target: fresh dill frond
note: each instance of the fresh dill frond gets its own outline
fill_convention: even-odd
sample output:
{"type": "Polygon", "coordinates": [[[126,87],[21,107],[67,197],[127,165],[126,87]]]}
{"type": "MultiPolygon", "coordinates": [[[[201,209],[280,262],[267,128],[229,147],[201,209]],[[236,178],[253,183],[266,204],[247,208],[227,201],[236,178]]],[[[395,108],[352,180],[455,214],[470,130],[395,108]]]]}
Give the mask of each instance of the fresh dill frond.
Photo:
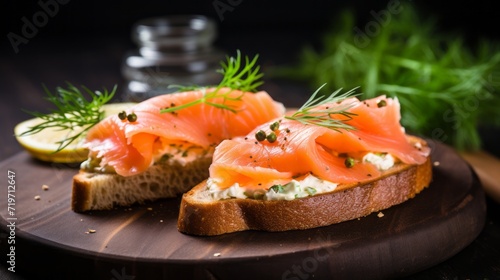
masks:
{"type": "Polygon", "coordinates": [[[295,113],[290,116],[286,116],[284,118],[298,121],[304,124],[309,124],[321,126],[341,132],[343,130],[353,130],[355,128],[348,124],[346,122],[352,119],[356,114],[347,111],[354,105],[351,103],[340,103],[344,100],[350,97],[355,96],[354,92],[357,88],[352,89],[349,91],[339,95],[342,89],[339,89],[329,95],[321,95],[317,97],[319,91],[327,84],[324,84],[316,90],[310,97],[295,113]],[[319,109],[320,107],[326,105],[324,109],[319,109]],[[334,116],[341,116],[341,118],[334,118],[334,116]]]}
{"type": "MultiPolygon", "coordinates": [[[[230,106],[226,104],[226,101],[236,101],[241,100],[245,92],[255,92],[259,86],[263,84],[261,80],[264,74],[260,72],[260,66],[257,65],[258,55],[255,55],[253,59],[250,60],[248,56],[245,56],[243,61],[242,55],[238,49],[236,57],[226,57],[227,62],[221,61],[221,68],[217,72],[223,75],[221,82],[217,85],[213,91],[204,94],[202,98],[180,105],[165,108],[160,111],[162,113],[171,113],[202,103],[236,113],[236,110],[230,106]],[[241,90],[243,93],[235,97],[231,96],[232,91],[221,92],[221,88],[229,88],[233,90],[241,90]],[[224,102],[220,103],[211,102],[210,101],[217,98],[222,98],[224,102]]],[[[178,91],[195,90],[207,90],[203,87],[189,86],[187,87],[176,85],[173,87],[179,87],[178,91]]]]}
{"type": "Polygon", "coordinates": [[[32,127],[18,136],[24,136],[38,133],[48,128],[54,128],[58,130],[68,130],[68,137],[55,143],[59,145],[55,152],[58,152],[65,148],[73,142],[79,139],[92,127],[103,119],[104,113],[100,107],[112,99],[116,91],[116,84],[110,93],[105,88],[103,92],[99,91],[93,92],[86,87],[82,86],[83,91],[68,82],[67,89],[60,87],[56,87],[56,93],[51,93],[47,87],[43,85],[44,90],[47,95],[45,99],[51,103],[57,108],[46,114],[38,112],[24,111],[44,121],[32,127]],[[90,101],[86,99],[84,92],[90,97],[90,101]],[[74,131],[78,131],[76,134],[70,134],[74,131]]]}
{"type": "Polygon", "coordinates": [[[240,51],[238,49],[236,58],[232,57],[227,57],[227,63],[221,62],[222,69],[217,71],[222,74],[223,78],[217,88],[228,87],[233,89],[237,89],[246,92],[255,92],[258,86],[262,85],[264,83],[260,80],[263,76],[263,73],[260,72],[260,66],[256,64],[259,55],[255,55],[251,61],[248,56],[245,56],[245,64],[242,69],[242,60],[240,51]]]}
{"type": "Polygon", "coordinates": [[[169,84],[167,88],[172,89],[176,89],[175,92],[183,92],[187,91],[198,90],[200,87],[196,85],[192,85],[186,86],[188,85],[183,85],[171,84],[170,86],[169,84]]]}

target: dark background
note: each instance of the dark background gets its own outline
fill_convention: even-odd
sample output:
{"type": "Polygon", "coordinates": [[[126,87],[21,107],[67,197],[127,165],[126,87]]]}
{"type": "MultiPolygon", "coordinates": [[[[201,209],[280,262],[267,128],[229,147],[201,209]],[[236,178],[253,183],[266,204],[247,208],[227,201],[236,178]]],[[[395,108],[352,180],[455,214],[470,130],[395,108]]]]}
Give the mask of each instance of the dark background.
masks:
{"type": "MultiPolygon", "coordinates": [[[[119,57],[128,49],[135,47],[130,40],[130,31],[133,23],[141,18],[179,14],[200,14],[209,16],[216,20],[219,30],[219,36],[216,44],[229,52],[233,52],[237,48],[249,53],[255,52],[261,54],[263,60],[273,63],[285,63],[296,58],[297,51],[306,44],[316,44],[322,33],[334,22],[338,12],[346,8],[352,9],[356,12],[358,20],[357,26],[362,27],[373,18],[371,11],[377,12],[388,7],[389,0],[351,1],[311,0],[307,1],[219,0],[197,1],[154,1],[150,0],[132,1],[90,1],[66,0],[67,4],[59,4],[59,11],[54,17],[50,17],[47,24],[39,29],[36,35],[28,43],[19,45],[19,53],[15,54],[7,37],[9,31],[20,35],[23,24],[21,20],[24,16],[30,20],[41,8],[37,1],[7,1],[2,10],[1,43],[1,59],[8,58],[14,61],[29,57],[34,58],[56,53],[64,55],[77,51],[91,51],[115,48],[114,56],[119,57]],[[224,12],[221,19],[214,6],[216,3],[235,4],[231,9],[224,12]]],[[[498,20],[500,13],[494,0],[460,1],[451,2],[424,0],[398,0],[403,5],[411,4],[416,6],[424,17],[433,16],[438,18],[436,29],[446,32],[456,32],[464,36],[472,45],[480,38],[499,39],[498,20]]],[[[44,67],[59,68],[63,73],[79,66],[77,60],[69,68],[64,65],[45,64],[44,67]]],[[[64,80],[70,76],[62,74],[60,80],[64,80]]],[[[82,79],[74,83],[93,82],[82,79]]]]}
{"type": "MultiPolygon", "coordinates": [[[[2,160],[22,151],[12,134],[14,124],[31,117],[21,112],[21,108],[37,111],[44,111],[48,105],[44,100],[43,83],[51,90],[67,81],[80,85],[87,85],[90,89],[111,88],[117,83],[119,87],[117,98],[122,99],[124,81],[120,72],[122,60],[127,51],[136,47],[130,39],[131,27],[137,20],[149,17],[182,14],[198,14],[210,16],[217,22],[219,33],[216,46],[231,54],[237,49],[248,55],[259,53],[262,66],[293,64],[303,46],[307,44],[318,46],[322,33],[335,22],[336,17],[341,10],[349,8],[356,12],[358,21],[356,26],[362,27],[373,18],[371,11],[377,12],[387,8],[388,0],[353,1],[331,1],[323,0],[293,1],[235,0],[181,1],[93,1],[70,0],[66,5],[58,4],[59,9],[27,44],[21,44],[16,55],[6,35],[12,32],[20,35],[24,17],[31,21],[34,14],[42,10],[37,1],[2,1],[0,33],[0,96],[2,100],[0,108],[0,132],[0,155],[2,160]],[[222,21],[213,5],[217,3],[235,4],[232,10],[224,12],[222,21]]],[[[441,32],[454,32],[463,36],[472,48],[482,37],[494,41],[500,40],[499,22],[500,14],[496,1],[490,0],[462,1],[401,0],[398,3],[415,5],[424,17],[436,17],[438,21],[435,28],[441,32]]],[[[436,279],[482,279],[500,272],[499,256],[500,228],[498,204],[489,200],[488,207],[488,221],[482,234],[460,254],[445,263],[417,275],[414,279],[425,279],[430,277],[436,279]]],[[[274,98],[288,106],[299,106],[311,92],[301,85],[288,84],[281,86],[266,80],[264,87],[274,98]]],[[[485,150],[498,153],[497,136],[490,133],[485,141],[485,150]]]]}

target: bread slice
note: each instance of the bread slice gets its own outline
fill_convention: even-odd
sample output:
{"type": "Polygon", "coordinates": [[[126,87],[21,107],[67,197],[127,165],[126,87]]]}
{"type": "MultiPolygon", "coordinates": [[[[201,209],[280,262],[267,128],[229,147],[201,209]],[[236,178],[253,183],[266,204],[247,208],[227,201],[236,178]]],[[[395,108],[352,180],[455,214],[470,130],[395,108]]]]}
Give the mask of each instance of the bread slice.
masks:
{"type": "MultiPolygon", "coordinates": [[[[206,181],[199,184],[182,197],[178,222],[178,231],[188,234],[208,236],[247,230],[282,231],[301,229],[306,229],[325,226],[362,217],[377,211],[383,210],[412,198],[430,184],[432,177],[432,168],[430,155],[425,163],[418,165],[411,165],[400,163],[385,171],[381,175],[363,183],[344,184],[338,185],[334,191],[292,200],[263,200],[238,198],[221,200],[200,199],[201,195],[196,195],[205,189],[206,181]]],[[[421,143],[426,144],[422,139],[421,143]]]]}
{"type": "Polygon", "coordinates": [[[73,179],[71,208],[74,212],[83,212],[91,210],[106,210],[111,209],[116,206],[129,206],[133,204],[165,198],[175,197],[184,193],[208,177],[208,169],[212,160],[212,154],[206,154],[206,155],[195,158],[183,164],[177,161],[169,161],[159,164],[153,165],[144,172],[140,174],[127,177],[121,176],[115,173],[98,173],[88,172],[81,170],[73,179]]]}

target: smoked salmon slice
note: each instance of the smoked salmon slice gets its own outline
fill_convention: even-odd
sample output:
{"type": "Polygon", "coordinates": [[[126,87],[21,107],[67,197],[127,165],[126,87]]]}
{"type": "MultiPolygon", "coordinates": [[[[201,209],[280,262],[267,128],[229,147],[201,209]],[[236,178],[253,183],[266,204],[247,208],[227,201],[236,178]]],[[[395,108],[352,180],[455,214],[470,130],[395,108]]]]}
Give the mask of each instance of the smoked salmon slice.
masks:
{"type": "MultiPolygon", "coordinates": [[[[353,183],[362,182],[377,176],[381,173],[376,166],[370,163],[359,161],[360,156],[369,152],[390,154],[398,160],[407,164],[423,164],[430,151],[428,147],[416,147],[408,141],[407,137],[400,123],[400,106],[398,100],[382,96],[373,99],[361,101],[354,97],[346,99],[339,103],[331,104],[324,104],[313,110],[320,111],[332,106],[347,104],[347,111],[355,115],[345,122],[353,128],[336,130],[313,124],[305,124],[297,120],[283,118],[278,118],[257,127],[246,136],[223,141],[216,148],[210,170],[210,179],[222,189],[227,188],[237,183],[241,186],[251,189],[268,189],[275,184],[285,184],[298,177],[311,174],[334,183],[353,183]],[[272,142],[265,140],[260,142],[256,138],[256,133],[263,130],[267,136],[272,132],[271,124],[279,123],[279,129],[274,131],[276,135],[276,140],[272,142]],[[346,167],[346,161],[347,155],[359,160],[351,167],[346,167]]],[[[332,119],[343,117],[331,115],[332,119]]]]}
{"type": "Polygon", "coordinates": [[[135,114],[136,118],[132,121],[121,119],[118,115],[110,116],[96,125],[88,132],[85,145],[89,150],[89,155],[100,159],[100,165],[112,167],[117,174],[124,176],[129,176],[141,173],[153,164],[156,159],[170,147],[198,148],[204,150],[212,149],[223,140],[245,135],[259,125],[284,114],[284,108],[282,104],[274,101],[266,92],[262,91],[256,93],[244,92],[227,88],[218,88],[218,93],[224,94],[226,98],[218,97],[210,99],[210,104],[203,102],[169,113],[160,113],[162,109],[178,106],[199,100],[216,89],[212,88],[205,88],[198,90],[156,96],[140,103],[127,110],[127,114],[135,114]],[[217,104],[226,106],[229,110],[218,108],[217,104]]]}

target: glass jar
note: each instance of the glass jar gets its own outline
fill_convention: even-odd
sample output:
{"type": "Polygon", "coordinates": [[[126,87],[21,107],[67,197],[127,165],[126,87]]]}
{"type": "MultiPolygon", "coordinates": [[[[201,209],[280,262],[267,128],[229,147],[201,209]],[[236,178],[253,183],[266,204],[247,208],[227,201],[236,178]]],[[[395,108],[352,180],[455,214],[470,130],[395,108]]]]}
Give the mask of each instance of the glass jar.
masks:
{"type": "Polygon", "coordinates": [[[190,86],[195,85],[202,86],[215,85],[220,82],[221,76],[215,71],[220,68],[220,62],[224,57],[223,53],[213,46],[217,31],[213,20],[201,15],[179,15],[154,18],[150,18],[139,21],[132,26],[132,38],[139,48],[129,52],[124,59],[121,71],[127,82],[126,89],[127,99],[133,101],[141,101],[156,95],[170,93],[176,90],[175,85],[190,86]]]}

